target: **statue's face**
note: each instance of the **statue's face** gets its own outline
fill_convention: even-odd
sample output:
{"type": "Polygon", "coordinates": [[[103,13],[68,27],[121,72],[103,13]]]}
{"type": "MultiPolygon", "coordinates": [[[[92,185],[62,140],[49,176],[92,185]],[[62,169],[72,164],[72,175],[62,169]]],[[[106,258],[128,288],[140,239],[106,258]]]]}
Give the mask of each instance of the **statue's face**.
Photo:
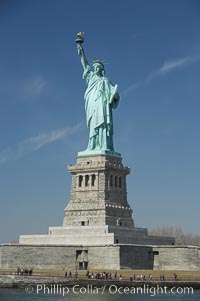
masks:
{"type": "Polygon", "coordinates": [[[93,65],[94,71],[94,73],[97,75],[102,76],[103,74],[103,69],[101,65],[96,63],[93,65]]]}

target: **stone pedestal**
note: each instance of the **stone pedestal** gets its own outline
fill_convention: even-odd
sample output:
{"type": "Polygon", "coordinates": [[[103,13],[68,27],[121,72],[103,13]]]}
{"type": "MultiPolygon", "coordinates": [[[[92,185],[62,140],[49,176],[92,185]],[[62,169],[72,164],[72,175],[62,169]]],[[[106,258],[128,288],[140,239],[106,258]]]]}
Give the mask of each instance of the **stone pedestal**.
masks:
{"type": "Polygon", "coordinates": [[[72,175],[72,183],[70,200],[65,210],[65,216],[63,226],[106,226],[104,225],[120,227],[134,228],[134,222],[132,216],[132,210],[127,201],[126,177],[130,172],[130,168],[123,166],[121,157],[106,155],[94,155],[92,156],[79,156],[75,165],[69,165],[68,170],[72,175]]]}
{"type": "Polygon", "coordinates": [[[134,222],[132,216],[132,210],[127,201],[126,177],[130,172],[130,168],[123,166],[121,157],[108,154],[93,154],[81,156],[79,152],[76,164],[68,166],[68,170],[72,175],[72,183],[69,203],[65,209],[65,214],[63,226],[59,227],[49,227],[48,235],[20,235],[20,244],[45,245],[64,245],[70,246],[74,245],[93,246],[105,245],[126,244],[139,244],[143,245],[154,244],[170,244],[174,242],[173,238],[153,237],[149,237],[146,228],[138,228],[134,227],[134,222]]]}

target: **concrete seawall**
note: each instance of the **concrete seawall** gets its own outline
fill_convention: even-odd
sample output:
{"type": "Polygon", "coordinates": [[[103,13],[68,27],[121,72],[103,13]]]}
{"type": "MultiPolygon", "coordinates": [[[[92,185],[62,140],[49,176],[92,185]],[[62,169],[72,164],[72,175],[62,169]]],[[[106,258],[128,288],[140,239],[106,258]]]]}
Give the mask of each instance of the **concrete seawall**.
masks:
{"type": "Polygon", "coordinates": [[[8,275],[0,275],[0,288],[23,288],[32,286],[34,287],[38,285],[44,285],[48,286],[53,285],[59,285],[63,286],[72,287],[76,285],[83,287],[91,286],[95,287],[99,287],[106,286],[108,289],[110,285],[114,285],[118,287],[142,287],[146,286],[151,287],[156,287],[156,286],[169,288],[176,287],[191,287],[195,289],[200,289],[200,281],[141,281],[130,281],[130,279],[116,280],[95,279],[91,279],[77,278],[79,279],[72,278],[70,279],[65,277],[59,276],[54,277],[50,276],[30,276],[8,275]]]}

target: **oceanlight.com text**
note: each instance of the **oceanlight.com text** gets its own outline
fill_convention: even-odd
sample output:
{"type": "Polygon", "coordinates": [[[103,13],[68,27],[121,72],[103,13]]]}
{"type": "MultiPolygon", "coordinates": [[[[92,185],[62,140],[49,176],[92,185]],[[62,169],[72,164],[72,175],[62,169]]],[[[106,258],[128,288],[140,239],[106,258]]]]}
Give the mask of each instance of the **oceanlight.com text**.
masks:
{"type": "Polygon", "coordinates": [[[157,295],[193,295],[193,287],[171,287],[155,285],[155,286],[146,285],[140,286],[132,286],[128,287],[124,286],[118,286],[114,284],[106,284],[101,286],[97,286],[90,284],[85,286],[77,284],[73,286],[67,286],[59,284],[45,285],[47,284],[42,284],[34,286],[26,286],[24,290],[28,293],[34,292],[38,295],[58,295],[65,296],[69,294],[80,295],[87,295],[85,294],[92,295],[106,294],[117,295],[149,295],[153,297],[157,295]]]}

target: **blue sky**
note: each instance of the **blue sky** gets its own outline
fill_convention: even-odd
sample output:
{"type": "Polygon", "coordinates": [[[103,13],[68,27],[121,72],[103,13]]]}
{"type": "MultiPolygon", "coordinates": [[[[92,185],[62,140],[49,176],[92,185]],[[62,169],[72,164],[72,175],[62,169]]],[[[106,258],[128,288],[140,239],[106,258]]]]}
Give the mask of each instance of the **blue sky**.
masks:
{"type": "Polygon", "coordinates": [[[188,232],[199,233],[200,191],[200,141],[199,137],[200,127],[199,115],[200,109],[200,5],[199,1],[162,1],[154,0],[98,1],[31,0],[27,1],[1,1],[0,8],[0,200],[0,242],[18,241],[18,234],[46,233],[49,226],[62,224],[66,204],[69,199],[71,177],[66,170],[66,165],[75,163],[77,152],[86,148],[88,137],[85,118],[83,94],[86,85],[82,79],[82,69],[74,40],[78,31],[85,31],[84,48],[89,61],[99,58],[105,62],[106,74],[114,84],[118,84],[121,97],[120,105],[114,112],[115,150],[122,153],[124,164],[131,167],[132,173],[127,178],[129,202],[133,209],[136,225],[151,228],[159,226],[179,226],[188,232]]]}

